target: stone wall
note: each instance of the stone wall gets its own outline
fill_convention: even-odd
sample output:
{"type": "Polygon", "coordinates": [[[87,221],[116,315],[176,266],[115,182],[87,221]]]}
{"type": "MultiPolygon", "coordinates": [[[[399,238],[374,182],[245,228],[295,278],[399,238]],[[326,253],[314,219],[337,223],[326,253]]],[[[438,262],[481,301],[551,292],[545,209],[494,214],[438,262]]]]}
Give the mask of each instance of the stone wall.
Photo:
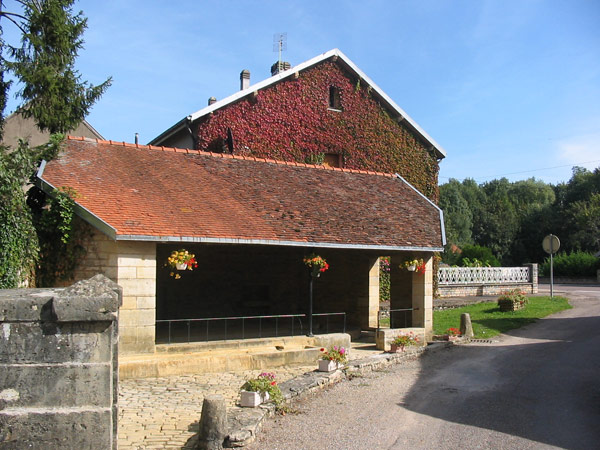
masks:
{"type": "Polygon", "coordinates": [[[0,449],[44,448],[81,449],[88,448],[117,449],[118,351],[118,309],[123,298],[119,286],[101,274],[77,284],[65,289],[29,289],[0,291],[0,449]]]}
{"type": "Polygon", "coordinates": [[[88,243],[86,256],[75,272],[74,281],[87,279],[97,274],[103,274],[123,288],[123,304],[121,308],[119,324],[120,330],[120,350],[122,354],[154,352],[156,307],[156,244],[152,242],[124,241],[116,241],[111,239],[104,234],[89,227],[92,237],[88,243]]]}

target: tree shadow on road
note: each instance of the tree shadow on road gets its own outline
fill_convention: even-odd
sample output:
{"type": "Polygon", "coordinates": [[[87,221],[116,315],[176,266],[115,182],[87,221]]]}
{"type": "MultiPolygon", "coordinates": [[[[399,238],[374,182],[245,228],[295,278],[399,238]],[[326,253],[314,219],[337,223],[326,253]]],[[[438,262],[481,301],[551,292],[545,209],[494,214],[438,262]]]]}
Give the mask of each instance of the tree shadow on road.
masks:
{"type": "Polygon", "coordinates": [[[423,358],[420,378],[405,398],[401,406],[415,412],[458,424],[487,429],[558,447],[575,449],[594,448],[600,440],[600,350],[600,316],[575,318],[549,318],[510,332],[500,339],[500,345],[459,345],[447,351],[441,351],[423,358]]]}

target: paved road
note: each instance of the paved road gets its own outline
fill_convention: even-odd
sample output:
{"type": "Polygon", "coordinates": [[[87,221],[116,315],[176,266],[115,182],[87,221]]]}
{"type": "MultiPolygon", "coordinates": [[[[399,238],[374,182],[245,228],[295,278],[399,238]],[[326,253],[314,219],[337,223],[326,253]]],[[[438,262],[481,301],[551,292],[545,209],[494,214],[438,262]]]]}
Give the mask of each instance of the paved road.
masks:
{"type": "Polygon", "coordinates": [[[575,309],[562,312],[502,336],[492,343],[463,345],[441,351],[408,364],[396,366],[386,373],[376,373],[344,383],[299,404],[297,415],[289,415],[269,421],[251,449],[452,449],[460,448],[527,449],[553,448],[600,449],[600,287],[563,287],[556,294],[568,293],[575,309]]]}

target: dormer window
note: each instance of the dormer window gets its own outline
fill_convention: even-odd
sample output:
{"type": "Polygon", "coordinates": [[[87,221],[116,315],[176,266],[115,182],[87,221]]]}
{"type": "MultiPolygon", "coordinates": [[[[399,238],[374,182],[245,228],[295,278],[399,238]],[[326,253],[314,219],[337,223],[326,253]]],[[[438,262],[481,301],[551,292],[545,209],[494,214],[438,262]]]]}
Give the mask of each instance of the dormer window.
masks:
{"type": "Polygon", "coordinates": [[[325,153],[322,165],[327,167],[331,167],[338,168],[342,167],[342,155],[337,153],[325,153]]]}
{"type": "Polygon", "coordinates": [[[339,88],[334,86],[330,86],[329,91],[329,109],[337,110],[340,111],[342,110],[340,94],[340,90],[339,88]]]}

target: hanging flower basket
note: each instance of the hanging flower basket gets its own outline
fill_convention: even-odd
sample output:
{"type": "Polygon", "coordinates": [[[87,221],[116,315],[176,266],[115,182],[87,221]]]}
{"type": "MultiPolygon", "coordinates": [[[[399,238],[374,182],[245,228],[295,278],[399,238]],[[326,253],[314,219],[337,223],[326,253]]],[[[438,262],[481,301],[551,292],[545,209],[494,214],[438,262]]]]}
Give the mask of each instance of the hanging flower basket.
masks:
{"type": "Polygon", "coordinates": [[[180,274],[175,272],[175,270],[179,271],[192,270],[197,267],[197,263],[195,259],[195,255],[189,252],[185,249],[181,249],[179,250],[173,251],[167,260],[165,266],[171,269],[170,275],[176,279],[181,278],[180,274]]]}
{"type": "Polygon", "coordinates": [[[311,270],[311,276],[315,277],[319,277],[321,273],[322,273],[329,269],[329,265],[324,258],[320,256],[313,253],[303,259],[304,264],[311,270]]]}
{"type": "Polygon", "coordinates": [[[415,272],[421,275],[425,274],[426,268],[426,264],[423,259],[419,258],[420,259],[416,259],[410,260],[405,262],[398,267],[403,268],[404,268],[409,271],[415,272]]]}

